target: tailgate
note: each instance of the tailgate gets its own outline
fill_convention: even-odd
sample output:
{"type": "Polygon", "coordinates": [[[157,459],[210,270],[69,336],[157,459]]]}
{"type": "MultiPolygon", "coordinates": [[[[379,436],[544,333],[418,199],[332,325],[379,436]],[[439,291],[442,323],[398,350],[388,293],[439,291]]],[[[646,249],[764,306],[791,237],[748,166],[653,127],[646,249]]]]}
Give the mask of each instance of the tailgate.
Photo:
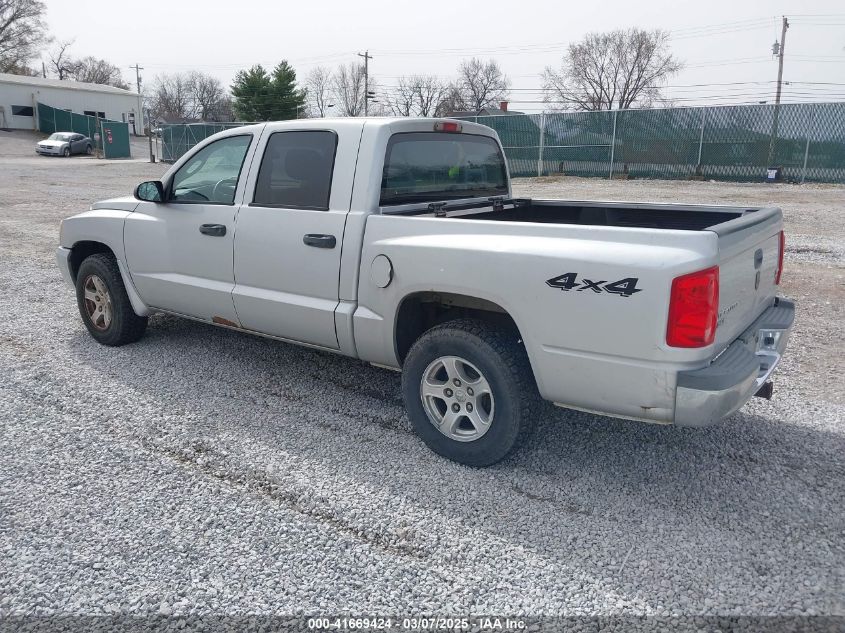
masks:
{"type": "Polygon", "coordinates": [[[782,228],[782,211],[776,208],[762,208],[709,229],[719,234],[719,313],[715,344],[717,350],[721,350],[740,335],[772,302],[777,290],[775,280],[780,254],[780,232],[782,228]]]}

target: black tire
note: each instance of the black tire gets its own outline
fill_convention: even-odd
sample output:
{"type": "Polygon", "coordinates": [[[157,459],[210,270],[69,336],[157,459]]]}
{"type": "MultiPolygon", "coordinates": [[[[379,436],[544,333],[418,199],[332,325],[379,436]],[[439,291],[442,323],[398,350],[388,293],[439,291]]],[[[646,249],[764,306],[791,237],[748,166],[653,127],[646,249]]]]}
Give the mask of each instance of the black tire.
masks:
{"type": "Polygon", "coordinates": [[[91,155],[93,154],[93,149],[91,145],[89,144],[87,145],[86,146],[86,154],[90,156],[91,155]]]}
{"type": "Polygon", "coordinates": [[[64,157],[68,157],[71,155],[71,151],[69,147],[65,147],[62,153],[64,157]]]}
{"type": "Polygon", "coordinates": [[[444,323],[425,332],[411,347],[404,364],[402,378],[402,390],[406,408],[414,430],[433,451],[449,459],[466,465],[478,467],[489,466],[499,461],[520,445],[531,432],[541,401],[527,355],[515,330],[499,329],[483,321],[468,319],[462,319],[444,323]],[[421,384],[426,371],[438,358],[454,356],[464,359],[476,367],[490,387],[495,407],[487,432],[471,442],[453,439],[440,431],[426,411],[421,394],[421,384]]]}
{"type": "Polygon", "coordinates": [[[112,255],[102,253],[89,256],[83,261],[77,273],[76,284],[77,303],[83,321],[90,334],[99,343],[108,346],[119,346],[138,341],[143,335],[147,325],[148,317],[140,317],[133,310],[116,261],[112,255]],[[98,278],[106,287],[110,301],[110,321],[107,325],[102,317],[96,324],[89,312],[90,307],[97,305],[85,298],[86,286],[90,281],[93,287],[93,277],[98,278]]]}

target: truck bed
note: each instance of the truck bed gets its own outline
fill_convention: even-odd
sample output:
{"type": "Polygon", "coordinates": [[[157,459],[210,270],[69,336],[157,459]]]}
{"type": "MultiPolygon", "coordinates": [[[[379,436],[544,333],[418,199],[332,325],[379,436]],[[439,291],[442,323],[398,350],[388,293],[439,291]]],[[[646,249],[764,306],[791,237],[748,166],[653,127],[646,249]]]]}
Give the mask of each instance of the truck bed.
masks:
{"type": "MultiPolygon", "coordinates": [[[[777,208],[704,205],[502,198],[444,201],[381,211],[386,215],[403,215],[431,219],[450,227],[449,231],[485,234],[496,233],[513,238],[527,235],[555,239],[591,240],[594,250],[603,242],[617,244],[623,251],[641,240],[642,234],[651,231],[674,231],[675,237],[650,238],[655,245],[679,245],[680,234],[686,233],[701,253],[715,249],[708,262],[720,266],[720,312],[715,345],[720,349],[729,343],[768,307],[776,294],[775,276],[779,250],[778,234],[782,225],[782,214],[777,208]],[[629,229],[639,237],[617,229],[629,229]],[[503,223],[499,232],[494,228],[497,223],[503,223]],[[479,220],[476,232],[470,226],[479,220]]],[[[575,271],[579,261],[572,261],[564,272],[575,271]]],[[[581,260],[590,258],[586,253],[580,253],[581,260]]],[[[638,255],[637,266],[642,266],[642,258],[638,255]]],[[[408,231],[413,234],[416,230],[409,226],[408,231]]],[[[602,253],[601,258],[607,259],[608,253],[602,253]]]]}
{"type": "Polygon", "coordinates": [[[543,223],[687,230],[702,230],[740,217],[747,212],[757,210],[731,207],[716,207],[710,208],[699,206],[644,204],[595,202],[530,200],[513,207],[496,211],[492,209],[466,216],[470,219],[543,223]]]}
{"type": "Polygon", "coordinates": [[[654,229],[702,231],[760,210],[756,208],[718,206],[641,203],[637,204],[591,201],[573,201],[518,199],[506,201],[494,208],[488,202],[481,207],[467,208],[462,205],[446,205],[443,209],[448,217],[459,217],[464,219],[552,224],[565,224],[616,227],[650,228],[654,229]]]}

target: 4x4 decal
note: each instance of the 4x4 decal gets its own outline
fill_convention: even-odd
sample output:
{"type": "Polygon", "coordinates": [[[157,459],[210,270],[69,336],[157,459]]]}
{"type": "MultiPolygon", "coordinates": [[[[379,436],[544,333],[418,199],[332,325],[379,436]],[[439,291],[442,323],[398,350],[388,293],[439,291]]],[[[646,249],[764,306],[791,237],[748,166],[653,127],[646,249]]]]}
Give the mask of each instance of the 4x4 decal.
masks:
{"type": "Polygon", "coordinates": [[[566,291],[574,290],[578,292],[589,290],[598,294],[605,292],[618,295],[624,297],[629,297],[642,290],[636,287],[639,278],[626,278],[609,283],[605,280],[594,281],[589,279],[584,278],[579,281],[577,273],[571,272],[547,280],[546,284],[551,287],[566,291]]]}

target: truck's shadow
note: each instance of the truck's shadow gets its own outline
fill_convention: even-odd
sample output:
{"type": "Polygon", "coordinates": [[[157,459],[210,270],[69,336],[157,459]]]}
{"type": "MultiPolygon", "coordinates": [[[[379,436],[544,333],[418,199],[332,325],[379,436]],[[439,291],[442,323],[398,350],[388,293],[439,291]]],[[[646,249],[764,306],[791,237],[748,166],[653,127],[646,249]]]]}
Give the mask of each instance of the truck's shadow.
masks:
{"type": "Polygon", "coordinates": [[[802,541],[831,541],[842,527],[844,436],[837,433],[794,423],[774,406],[772,418],[743,412],[710,429],[683,429],[642,424],[559,410],[550,406],[531,440],[511,458],[487,470],[472,470],[435,457],[410,431],[400,398],[399,375],[353,360],[169,317],[157,316],[141,343],[116,350],[99,347],[82,331],[67,341],[75,356],[116,383],[174,413],[154,423],[144,419],[124,420],[128,431],[160,443],[166,453],[201,443],[207,449],[225,441],[227,458],[251,472],[262,471],[261,455],[285,454],[314,467],[314,478],[325,472],[348,479],[386,499],[397,496],[419,508],[457,518],[541,552],[562,551],[560,525],[577,535],[595,521],[625,532],[635,541],[644,516],[659,517],[670,539],[672,525],[742,534],[747,524],[766,522],[787,541],[796,529],[803,531],[802,541]],[[232,438],[244,438],[242,448],[232,438]]]}

